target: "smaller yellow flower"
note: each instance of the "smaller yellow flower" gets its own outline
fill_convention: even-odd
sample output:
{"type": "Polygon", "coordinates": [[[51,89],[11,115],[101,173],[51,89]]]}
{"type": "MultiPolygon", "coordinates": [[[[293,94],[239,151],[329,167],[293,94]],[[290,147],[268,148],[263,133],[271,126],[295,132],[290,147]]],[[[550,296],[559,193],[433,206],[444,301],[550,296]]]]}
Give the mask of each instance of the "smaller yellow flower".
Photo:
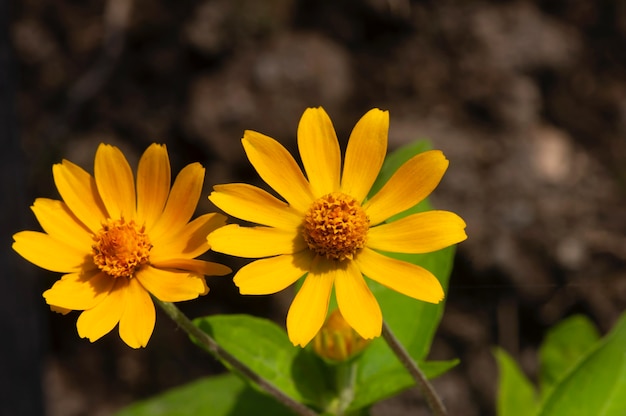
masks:
{"type": "Polygon", "coordinates": [[[338,309],[335,309],[328,317],[326,321],[318,333],[313,340],[313,349],[317,355],[332,362],[340,362],[348,360],[352,358],[364,350],[372,340],[367,340],[360,336],[345,320],[338,309]]]}
{"type": "Polygon", "coordinates": [[[101,144],[96,152],[93,176],[67,160],[53,166],[54,181],[63,201],[40,198],[33,204],[32,209],[44,232],[24,231],[14,235],[13,249],[27,260],[42,268],[66,274],[42,295],[53,310],[64,314],[74,310],[82,311],[77,322],[78,335],[93,342],[109,332],[119,323],[119,334],[124,342],[134,348],[146,346],[155,325],[155,309],[150,294],[163,301],[172,302],[194,299],[209,292],[204,275],[226,275],[232,270],[220,264],[195,259],[209,249],[205,235],[225,224],[225,217],[220,214],[205,214],[189,222],[196,208],[202,189],[205,169],[198,163],[188,165],[180,172],[171,188],[171,172],[166,146],[153,144],[145,152],[139,162],[136,185],[131,168],[121,151],[113,146],[101,144]]]}

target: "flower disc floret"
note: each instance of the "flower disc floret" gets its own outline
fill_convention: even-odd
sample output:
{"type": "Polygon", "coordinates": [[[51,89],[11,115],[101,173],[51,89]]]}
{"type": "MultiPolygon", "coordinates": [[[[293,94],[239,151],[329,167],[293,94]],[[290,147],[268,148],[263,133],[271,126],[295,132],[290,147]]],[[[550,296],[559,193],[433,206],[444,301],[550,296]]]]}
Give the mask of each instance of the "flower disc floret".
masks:
{"type": "Polygon", "coordinates": [[[136,269],[149,261],[149,253],[152,247],[148,236],[145,232],[145,227],[140,227],[133,221],[126,222],[124,218],[115,220],[109,218],[101,229],[94,237],[95,243],[92,247],[94,262],[99,269],[113,277],[123,277],[132,278],[136,269]]]}

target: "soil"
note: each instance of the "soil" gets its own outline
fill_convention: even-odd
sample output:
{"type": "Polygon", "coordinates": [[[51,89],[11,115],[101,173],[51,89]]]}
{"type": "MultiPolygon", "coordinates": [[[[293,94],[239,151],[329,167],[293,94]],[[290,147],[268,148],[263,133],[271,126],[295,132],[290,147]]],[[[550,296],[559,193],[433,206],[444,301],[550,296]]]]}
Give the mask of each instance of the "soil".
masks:
{"type": "MultiPolygon", "coordinates": [[[[13,5],[11,35],[19,68],[18,108],[20,137],[27,158],[31,196],[56,197],[49,169],[63,157],[90,169],[98,142],[117,144],[134,162],[151,142],[167,143],[174,170],[198,160],[207,168],[205,196],[214,184],[238,181],[259,182],[238,141],[246,128],[262,132],[295,149],[297,123],[305,107],[322,105],[332,117],[343,147],[354,123],[371,107],[389,109],[391,149],[420,138],[427,138],[450,159],[450,169],[431,199],[438,208],[456,211],[467,221],[469,239],[459,246],[444,317],[431,352],[432,359],[461,358],[461,365],[435,382],[453,416],[494,415],[497,372],[491,349],[496,344],[510,352],[533,379],[537,373],[537,348],[549,327],[573,313],[585,313],[606,333],[626,306],[626,27],[626,4],[618,0],[436,1],[383,0],[297,1],[216,0],[175,2],[161,0],[53,1],[24,0],[13,5]]],[[[198,349],[161,313],[148,348],[132,351],[114,332],[93,344],[76,336],[75,315],[59,316],[41,309],[46,331],[43,383],[48,416],[108,415],[129,403],[223,369],[198,349]]],[[[190,315],[248,312],[283,322],[290,294],[271,297],[241,297],[229,278],[210,278],[211,292],[203,300],[180,305],[190,315]]],[[[423,402],[413,390],[375,406],[373,415],[428,414],[423,402]]],[[[43,273],[37,290],[46,290],[57,276],[43,273]]],[[[238,268],[237,261],[211,253],[212,259],[238,268]]],[[[203,197],[199,211],[214,210],[203,197]]]]}

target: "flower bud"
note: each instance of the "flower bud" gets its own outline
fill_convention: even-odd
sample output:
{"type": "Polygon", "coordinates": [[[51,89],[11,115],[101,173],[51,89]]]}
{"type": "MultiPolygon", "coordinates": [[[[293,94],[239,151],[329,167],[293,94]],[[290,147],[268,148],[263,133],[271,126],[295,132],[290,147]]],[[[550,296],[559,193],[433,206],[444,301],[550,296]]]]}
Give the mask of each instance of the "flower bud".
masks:
{"type": "Polygon", "coordinates": [[[339,309],[335,309],[328,317],[323,326],[313,340],[313,348],[316,354],[324,359],[333,362],[340,362],[349,360],[365,349],[370,341],[363,338],[348,324],[340,313],[339,309]]]}

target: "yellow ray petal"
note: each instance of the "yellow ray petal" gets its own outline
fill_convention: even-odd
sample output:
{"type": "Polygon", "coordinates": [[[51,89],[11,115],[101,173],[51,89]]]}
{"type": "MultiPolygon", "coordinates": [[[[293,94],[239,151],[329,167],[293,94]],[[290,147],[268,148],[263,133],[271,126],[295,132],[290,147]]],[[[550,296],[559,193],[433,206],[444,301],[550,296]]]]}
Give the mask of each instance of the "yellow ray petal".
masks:
{"type": "Polygon", "coordinates": [[[205,295],[208,291],[204,277],[186,272],[177,272],[159,269],[149,266],[141,268],[135,275],[144,288],[159,299],[168,302],[175,302],[188,300],[197,298],[200,295],[205,295]]]}
{"type": "Polygon", "coordinates": [[[161,240],[153,241],[154,246],[150,253],[150,259],[152,263],[174,258],[183,258],[192,259],[204,253],[210,248],[206,238],[209,233],[226,224],[226,217],[217,213],[209,213],[201,216],[186,224],[180,232],[172,235],[170,234],[163,235],[161,240]]]}
{"type": "Polygon", "coordinates": [[[66,204],[61,201],[44,198],[37,198],[31,208],[44,231],[56,240],[61,241],[75,249],[86,254],[91,252],[91,247],[93,243],[93,235],[89,229],[70,211],[66,204]]]}
{"type": "Polygon", "coordinates": [[[46,234],[33,231],[23,231],[17,233],[13,236],[14,240],[12,247],[16,252],[30,262],[40,267],[54,272],[69,273],[80,271],[84,265],[89,264],[88,259],[88,255],[85,251],[81,251],[55,239],[46,234]]]}
{"type": "Polygon", "coordinates": [[[403,164],[376,195],[375,195],[363,206],[370,220],[371,226],[376,225],[396,214],[414,206],[428,196],[437,187],[445,172],[449,163],[441,151],[437,150],[432,150],[418,154],[403,164]]]}
{"type": "Polygon", "coordinates": [[[338,269],[335,280],[335,290],[338,306],[341,313],[350,326],[363,338],[368,339],[380,336],[382,328],[382,314],[377,301],[371,292],[356,264],[352,261],[346,261],[344,267],[338,269]]]}
{"type": "Polygon", "coordinates": [[[55,164],[53,167],[53,173],[55,184],[63,200],[80,221],[84,223],[91,231],[95,233],[101,229],[103,220],[108,218],[108,214],[99,194],[94,178],[81,168],[69,161],[63,160],[62,164],[55,164]]]}
{"type": "Polygon", "coordinates": [[[243,220],[262,225],[284,229],[289,229],[298,227],[302,222],[302,214],[300,214],[293,208],[284,202],[276,198],[267,192],[257,187],[246,184],[229,184],[214,186],[214,190],[208,198],[218,207],[230,215],[243,220]]]}
{"type": "Polygon", "coordinates": [[[389,288],[416,299],[432,303],[439,303],[444,297],[444,292],[440,283],[432,273],[422,267],[409,263],[387,257],[365,247],[356,257],[355,260],[361,271],[365,275],[369,278],[389,288]]]}
{"type": "Polygon", "coordinates": [[[425,253],[432,252],[465,240],[467,236],[464,230],[466,225],[464,221],[456,214],[451,212],[434,210],[411,215],[387,224],[382,224],[369,229],[367,239],[367,247],[383,251],[407,253],[425,253]]]}
{"type": "Polygon", "coordinates": [[[119,321],[125,308],[125,290],[128,284],[128,279],[121,278],[115,280],[115,284],[113,288],[105,298],[96,306],[81,313],[77,321],[77,328],[79,336],[83,338],[87,338],[92,342],[94,342],[112,330],[119,321]]]}
{"type": "Polygon", "coordinates": [[[119,322],[119,333],[122,340],[128,345],[133,348],[145,347],[154,329],[156,317],[155,308],[152,300],[149,294],[136,279],[130,279],[129,283],[125,291],[125,307],[119,322]]]}
{"type": "Polygon", "coordinates": [[[132,170],[122,152],[116,147],[102,143],[98,148],[96,152],[94,167],[94,174],[99,193],[106,207],[108,212],[112,218],[123,218],[130,220],[135,218],[136,205],[135,186],[132,170]]]}
{"type": "Polygon", "coordinates": [[[335,275],[335,268],[330,262],[318,256],[313,262],[311,269],[302,286],[296,295],[292,303],[288,312],[286,324],[289,338],[294,345],[306,346],[313,338],[321,328],[325,320],[328,309],[328,305],[335,275]]]}
{"type": "Polygon", "coordinates": [[[275,140],[258,132],[246,130],[242,141],[247,157],[262,179],[299,212],[304,212],[308,209],[314,198],[309,184],[305,178],[296,162],[286,149],[275,140]]]}
{"type": "Polygon", "coordinates": [[[175,235],[188,223],[196,208],[202,189],[204,178],[205,169],[198,163],[192,163],[181,170],[177,176],[168,198],[166,205],[163,212],[151,230],[147,230],[152,241],[157,241],[165,235],[175,235]]]}
{"type": "Polygon", "coordinates": [[[43,293],[43,296],[46,300],[47,304],[63,309],[80,310],[86,310],[92,308],[102,301],[109,294],[116,280],[102,272],[95,270],[87,273],[74,273],[65,275],[62,279],[58,280],[51,288],[43,293]]]}
{"type": "Polygon", "coordinates": [[[263,295],[276,293],[286,288],[292,284],[305,274],[309,270],[314,254],[307,249],[293,255],[283,255],[255,261],[248,264],[240,269],[235,276],[233,280],[239,289],[241,294],[252,295],[263,295]]]}
{"type": "Polygon", "coordinates": [[[151,261],[151,264],[155,267],[161,269],[168,269],[186,271],[196,274],[199,274],[207,276],[222,276],[233,272],[230,268],[221,264],[217,263],[194,259],[167,259],[159,262],[155,262],[151,261]]]}
{"type": "Polygon", "coordinates": [[[318,198],[330,193],[338,191],[339,187],[341,160],[341,154],[335,130],[329,117],[322,107],[306,109],[299,122],[297,133],[299,151],[314,197],[318,198]]]}
{"type": "Polygon", "coordinates": [[[137,173],[137,219],[140,225],[145,225],[146,230],[150,230],[162,212],[168,197],[170,191],[171,181],[171,175],[170,164],[167,150],[165,145],[152,144],[144,153],[139,161],[137,173]]]}
{"type": "Polygon", "coordinates": [[[290,254],[299,252],[307,247],[306,243],[300,231],[296,229],[290,230],[284,230],[266,227],[241,227],[235,224],[231,224],[213,231],[207,238],[212,250],[223,253],[236,256],[250,258],[269,257],[284,254],[290,254]]]}
{"type": "Polygon", "coordinates": [[[389,118],[389,112],[376,109],[372,109],[359,120],[352,131],[347,147],[341,184],[341,191],[353,197],[360,203],[364,200],[371,188],[380,170],[386,154],[388,138],[389,118]]]}

